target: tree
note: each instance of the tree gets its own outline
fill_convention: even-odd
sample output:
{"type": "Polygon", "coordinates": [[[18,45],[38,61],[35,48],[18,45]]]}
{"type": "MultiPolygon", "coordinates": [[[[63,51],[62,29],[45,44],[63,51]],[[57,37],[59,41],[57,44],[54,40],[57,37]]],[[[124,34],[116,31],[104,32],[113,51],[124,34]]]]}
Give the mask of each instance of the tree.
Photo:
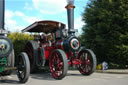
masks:
{"type": "Polygon", "coordinates": [[[92,49],[95,53],[97,57],[99,63],[103,62],[104,61],[111,62],[122,65],[128,65],[128,0],[91,0],[88,4],[83,14],[83,20],[86,24],[83,27],[83,34],[81,35],[82,41],[82,42],[85,46],[86,47],[92,49]]]}

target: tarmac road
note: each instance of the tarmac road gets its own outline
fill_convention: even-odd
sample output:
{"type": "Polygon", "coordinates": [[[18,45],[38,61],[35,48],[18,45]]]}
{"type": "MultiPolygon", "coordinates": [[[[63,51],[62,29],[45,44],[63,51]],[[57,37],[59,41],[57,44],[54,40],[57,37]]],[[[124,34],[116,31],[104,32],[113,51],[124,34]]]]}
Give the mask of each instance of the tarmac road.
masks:
{"type": "Polygon", "coordinates": [[[46,72],[45,73],[43,72],[35,74],[31,74],[29,79],[27,83],[25,84],[20,84],[18,81],[18,79],[16,75],[13,75],[4,77],[0,77],[0,85],[128,85],[128,74],[116,74],[100,73],[93,73],[93,74],[89,76],[85,76],[81,75],[78,71],[68,71],[68,72],[67,76],[63,79],[61,80],[57,80],[53,79],[50,73],[46,72]]]}

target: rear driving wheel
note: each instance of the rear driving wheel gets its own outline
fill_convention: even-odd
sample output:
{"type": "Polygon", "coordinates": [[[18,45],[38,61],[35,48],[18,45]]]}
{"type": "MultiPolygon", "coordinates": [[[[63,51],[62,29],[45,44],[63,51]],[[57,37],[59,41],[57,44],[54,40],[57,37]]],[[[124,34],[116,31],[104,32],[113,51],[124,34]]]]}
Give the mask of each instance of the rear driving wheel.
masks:
{"type": "Polygon", "coordinates": [[[86,49],[82,49],[79,53],[78,58],[80,59],[81,63],[81,64],[77,66],[79,71],[80,71],[81,74],[85,75],[89,75],[93,73],[95,71],[96,67],[96,57],[93,52],[94,51],[92,51],[88,49],[84,50],[86,49]]]}
{"type": "Polygon", "coordinates": [[[28,57],[26,53],[24,52],[22,52],[19,56],[18,60],[17,69],[17,75],[19,79],[20,83],[26,83],[29,77],[30,73],[30,65],[28,57]]]}
{"type": "Polygon", "coordinates": [[[65,52],[59,49],[56,50],[54,50],[50,57],[49,62],[49,64],[52,75],[55,79],[60,79],[64,78],[67,73],[68,67],[68,61],[65,53],[63,53],[65,52]]]}
{"type": "Polygon", "coordinates": [[[25,46],[25,51],[27,54],[29,58],[30,62],[30,72],[32,73],[37,71],[38,70],[38,66],[36,64],[36,59],[38,56],[38,49],[39,45],[38,45],[37,41],[36,41],[31,40],[27,42],[25,46]]]}

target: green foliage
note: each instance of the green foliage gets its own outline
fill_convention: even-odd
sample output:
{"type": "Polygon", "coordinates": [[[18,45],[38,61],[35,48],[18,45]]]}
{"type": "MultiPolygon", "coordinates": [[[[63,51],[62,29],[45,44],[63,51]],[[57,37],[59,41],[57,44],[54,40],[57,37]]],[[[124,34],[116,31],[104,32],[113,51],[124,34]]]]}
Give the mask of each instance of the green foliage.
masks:
{"type": "Polygon", "coordinates": [[[122,65],[128,65],[128,9],[128,0],[92,0],[87,4],[89,5],[85,8],[85,12],[83,14],[83,20],[86,24],[87,25],[83,26],[83,30],[84,32],[81,37],[82,42],[85,46],[85,47],[89,48],[93,50],[97,56],[98,62],[100,63],[104,61],[111,62],[124,66],[122,65]]]}
{"type": "Polygon", "coordinates": [[[12,33],[8,35],[8,38],[12,40],[15,53],[16,60],[18,56],[21,52],[25,51],[24,50],[24,47],[27,41],[29,40],[33,40],[33,37],[28,34],[20,33],[12,33]]]}

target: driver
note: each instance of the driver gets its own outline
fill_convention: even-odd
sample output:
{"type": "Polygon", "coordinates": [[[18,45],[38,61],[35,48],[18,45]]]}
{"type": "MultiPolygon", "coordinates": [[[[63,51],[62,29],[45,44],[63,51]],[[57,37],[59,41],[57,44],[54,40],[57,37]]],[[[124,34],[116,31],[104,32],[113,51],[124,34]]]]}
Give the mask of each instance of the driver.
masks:
{"type": "Polygon", "coordinates": [[[53,37],[51,33],[49,34],[43,34],[40,36],[40,40],[43,45],[43,47],[47,46],[51,46],[53,41],[53,37]]]}
{"type": "Polygon", "coordinates": [[[55,34],[51,33],[47,35],[49,41],[54,42],[55,38],[54,40],[54,35],[55,34]]]}

